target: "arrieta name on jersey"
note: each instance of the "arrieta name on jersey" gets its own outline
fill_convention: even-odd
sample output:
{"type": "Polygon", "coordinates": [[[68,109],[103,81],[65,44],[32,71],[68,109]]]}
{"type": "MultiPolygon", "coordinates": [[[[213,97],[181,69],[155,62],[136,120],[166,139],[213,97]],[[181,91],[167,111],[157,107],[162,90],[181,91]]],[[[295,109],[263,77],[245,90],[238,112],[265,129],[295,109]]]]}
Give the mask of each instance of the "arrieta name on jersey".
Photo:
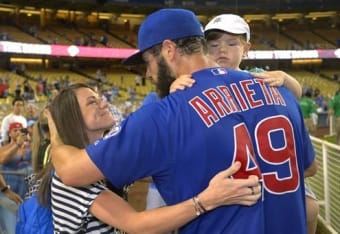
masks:
{"type": "Polygon", "coordinates": [[[207,98],[207,102],[200,96],[193,97],[189,102],[199,116],[207,127],[211,127],[215,123],[216,123],[222,118],[234,113],[248,111],[246,110],[258,108],[264,105],[279,105],[286,106],[285,100],[283,98],[276,87],[272,87],[266,86],[263,80],[259,79],[249,79],[229,84],[231,87],[223,86],[219,86],[215,88],[210,88],[202,91],[203,96],[207,98]],[[255,93],[255,86],[260,86],[262,93],[255,93]]]}

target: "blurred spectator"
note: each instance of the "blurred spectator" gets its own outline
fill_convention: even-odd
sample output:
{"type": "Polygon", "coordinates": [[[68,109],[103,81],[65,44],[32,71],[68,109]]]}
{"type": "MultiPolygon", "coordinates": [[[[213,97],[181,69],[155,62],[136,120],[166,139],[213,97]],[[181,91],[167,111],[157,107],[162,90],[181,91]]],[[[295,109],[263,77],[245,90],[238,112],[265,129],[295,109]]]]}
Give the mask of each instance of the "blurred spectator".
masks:
{"type": "Polygon", "coordinates": [[[0,32],[0,40],[1,40],[5,41],[10,40],[9,35],[7,32],[0,32]]]}
{"type": "Polygon", "coordinates": [[[312,98],[312,89],[307,89],[303,94],[299,101],[299,103],[304,119],[305,124],[310,134],[314,136],[315,132],[317,124],[317,110],[316,105],[313,99],[312,98]]]}
{"type": "Polygon", "coordinates": [[[9,174],[5,174],[3,175],[8,184],[10,185],[12,190],[18,194],[23,198],[25,194],[26,190],[26,184],[24,178],[27,175],[31,173],[31,139],[28,133],[27,128],[23,128],[22,124],[18,122],[11,122],[9,128],[9,134],[8,132],[9,139],[9,143],[1,147],[3,148],[10,147],[14,147],[13,150],[3,151],[3,155],[5,152],[9,154],[8,156],[2,155],[1,162],[1,168],[3,172],[9,171],[13,173],[9,174]]]}
{"type": "Polygon", "coordinates": [[[124,75],[121,75],[120,77],[120,81],[121,85],[124,84],[124,75]]]}
{"type": "Polygon", "coordinates": [[[22,200],[19,195],[13,192],[1,174],[0,175],[0,211],[0,233],[14,233],[13,231],[13,227],[15,227],[15,223],[16,217],[15,215],[17,207],[22,201],[22,200]]]}
{"type": "Polygon", "coordinates": [[[55,98],[53,97],[56,97],[59,92],[56,88],[52,88],[50,91],[50,95],[48,96],[49,102],[55,98]]]}
{"type": "Polygon", "coordinates": [[[28,103],[26,107],[26,111],[25,115],[27,122],[27,128],[31,136],[32,136],[33,126],[37,121],[38,119],[38,115],[39,109],[35,104],[31,103],[28,103]]]}
{"type": "Polygon", "coordinates": [[[7,98],[8,94],[9,85],[3,81],[4,80],[0,78],[0,98],[7,98]]]}
{"type": "Polygon", "coordinates": [[[24,90],[23,96],[26,101],[34,102],[35,100],[35,95],[34,90],[30,82],[26,79],[23,84],[23,92],[24,90]]]}
{"type": "Polygon", "coordinates": [[[12,102],[12,112],[4,117],[1,123],[1,138],[2,144],[7,143],[9,139],[8,140],[8,135],[10,123],[15,122],[20,122],[25,129],[27,126],[27,121],[25,117],[24,115],[23,117],[24,105],[24,99],[20,97],[15,97],[12,102]]]}
{"type": "Polygon", "coordinates": [[[340,145],[340,87],[337,92],[336,92],[334,96],[330,101],[329,105],[328,120],[330,120],[330,117],[333,116],[334,126],[334,130],[336,138],[336,144],[340,145]]]}
{"type": "Polygon", "coordinates": [[[325,97],[323,96],[318,88],[316,88],[315,90],[314,88],[313,98],[315,102],[315,103],[317,106],[317,111],[319,112],[323,112],[327,111],[328,107],[327,101],[325,97]]]}
{"type": "Polygon", "coordinates": [[[129,100],[132,102],[136,101],[135,100],[136,92],[135,88],[134,88],[130,86],[129,85],[128,90],[129,100]]]}
{"type": "Polygon", "coordinates": [[[41,73],[38,78],[38,80],[35,87],[36,95],[38,96],[42,96],[44,93],[44,88],[42,80],[42,78],[41,73]]]}
{"type": "MultiPolygon", "coordinates": [[[[3,172],[3,176],[6,182],[10,187],[12,191],[16,193],[22,198],[24,197],[26,191],[26,187],[25,176],[29,175],[32,171],[31,164],[31,151],[30,138],[26,130],[21,123],[17,122],[11,122],[9,126],[9,142],[5,145],[0,147],[0,154],[1,164],[2,164],[0,168],[3,172]]],[[[11,210],[7,208],[0,207],[0,215],[1,219],[5,219],[6,224],[6,228],[5,233],[15,233],[15,227],[16,217],[15,213],[17,206],[12,205],[13,209],[11,210]]]]}
{"type": "Polygon", "coordinates": [[[135,84],[136,86],[140,86],[142,82],[142,78],[141,75],[137,74],[135,77],[135,84]]]}
{"type": "Polygon", "coordinates": [[[15,83],[15,87],[14,94],[15,97],[23,97],[21,96],[22,92],[21,94],[22,90],[22,84],[20,83],[20,79],[17,79],[15,83]]]}
{"type": "Polygon", "coordinates": [[[106,35],[102,35],[100,38],[100,43],[104,45],[105,46],[107,46],[108,42],[108,39],[106,35]]]}
{"type": "Polygon", "coordinates": [[[116,99],[119,98],[120,94],[119,93],[119,88],[117,84],[115,82],[112,87],[112,99],[116,99]]]}

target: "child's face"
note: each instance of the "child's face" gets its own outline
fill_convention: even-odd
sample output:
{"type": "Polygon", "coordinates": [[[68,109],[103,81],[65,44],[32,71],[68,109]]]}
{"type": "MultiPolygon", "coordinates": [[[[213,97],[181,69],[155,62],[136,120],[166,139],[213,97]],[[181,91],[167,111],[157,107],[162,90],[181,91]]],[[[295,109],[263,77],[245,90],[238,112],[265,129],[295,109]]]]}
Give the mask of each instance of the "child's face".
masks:
{"type": "Polygon", "coordinates": [[[241,35],[234,35],[226,33],[221,33],[221,37],[215,40],[208,40],[208,52],[210,57],[221,66],[231,69],[239,69],[239,66],[242,60],[247,54],[251,44],[246,42],[241,35]]]}

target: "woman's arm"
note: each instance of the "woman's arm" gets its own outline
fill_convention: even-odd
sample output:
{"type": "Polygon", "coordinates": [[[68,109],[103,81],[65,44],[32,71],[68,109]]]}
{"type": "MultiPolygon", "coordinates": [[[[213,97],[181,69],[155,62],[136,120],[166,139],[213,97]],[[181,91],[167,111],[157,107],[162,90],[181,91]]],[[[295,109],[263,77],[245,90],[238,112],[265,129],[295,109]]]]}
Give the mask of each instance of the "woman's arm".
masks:
{"type": "MultiPolygon", "coordinates": [[[[175,205],[139,212],[136,211],[124,200],[110,191],[105,190],[98,196],[90,208],[90,212],[99,219],[105,223],[130,233],[162,233],[173,230],[198,217],[196,207],[197,205],[192,198],[175,205]]],[[[220,206],[238,204],[249,206],[254,205],[261,196],[261,188],[257,176],[251,176],[247,179],[243,180],[235,179],[229,177],[238,171],[241,165],[238,161],[228,169],[217,174],[210,182],[208,187],[197,196],[204,209],[208,212],[220,206]],[[254,189],[254,194],[251,193],[254,189]]]]}

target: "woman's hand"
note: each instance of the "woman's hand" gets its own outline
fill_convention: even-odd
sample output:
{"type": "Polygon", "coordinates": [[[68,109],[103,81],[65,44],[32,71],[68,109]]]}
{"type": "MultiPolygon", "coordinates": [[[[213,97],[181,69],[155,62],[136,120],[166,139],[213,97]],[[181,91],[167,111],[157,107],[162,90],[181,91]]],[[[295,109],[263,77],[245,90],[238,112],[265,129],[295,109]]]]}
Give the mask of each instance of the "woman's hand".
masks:
{"type": "Polygon", "coordinates": [[[250,206],[255,204],[260,199],[262,192],[261,184],[259,183],[259,179],[257,176],[251,175],[246,179],[235,179],[231,176],[236,173],[241,167],[241,162],[236,162],[225,170],[215,175],[211,180],[208,187],[201,193],[198,196],[200,200],[206,209],[207,210],[211,210],[219,206],[226,205],[241,205],[250,206]]]}

